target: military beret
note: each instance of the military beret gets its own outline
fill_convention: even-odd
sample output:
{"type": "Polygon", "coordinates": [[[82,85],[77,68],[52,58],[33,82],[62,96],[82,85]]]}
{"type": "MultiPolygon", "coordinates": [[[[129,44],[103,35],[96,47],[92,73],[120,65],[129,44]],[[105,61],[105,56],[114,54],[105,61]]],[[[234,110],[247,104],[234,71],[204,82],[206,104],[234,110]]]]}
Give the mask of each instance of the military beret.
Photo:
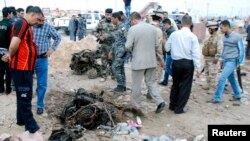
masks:
{"type": "Polygon", "coordinates": [[[113,9],[109,8],[108,7],[105,11],[105,13],[112,13],[113,9]]]}
{"type": "Polygon", "coordinates": [[[158,13],[155,13],[151,15],[153,21],[154,20],[161,20],[162,19],[162,15],[158,13]]]}

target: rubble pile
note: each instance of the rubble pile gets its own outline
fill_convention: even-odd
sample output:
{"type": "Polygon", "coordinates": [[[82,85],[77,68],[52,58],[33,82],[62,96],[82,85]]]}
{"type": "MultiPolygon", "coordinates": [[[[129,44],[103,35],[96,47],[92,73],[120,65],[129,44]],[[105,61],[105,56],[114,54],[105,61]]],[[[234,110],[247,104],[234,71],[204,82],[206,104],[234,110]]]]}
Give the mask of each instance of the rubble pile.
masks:
{"type": "Polygon", "coordinates": [[[64,108],[60,116],[62,123],[68,125],[66,126],[71,126],[80,125],[88,129],[95,129],[100,125],[108,126],[113,127],[115,126],[117,122],[120,122],[124,120],[125,112],[130,112],[136,115],[141,115],[141,113],[136,109],[132,108],[130,103],[127,103],[126,106],[117,105],[109,98],[105,98],[106,94],[104,97],[104,91],[101,91],[99,94],[95,93],[90,93],[85,90],[86,89],[81,88],[77,90],[77,91],[74,99],[67,104],[64,108]]]}
{"type": "Polygon", "coordinates": [[[93,79],[101,75],[101,65],[97,63],[99,62],[97,61],[100,57],[101,59],[101,54],[100,50],[94,50],[94,51],[87,49],[85,49],[77,53],[73,53],[70,65],[71,70],[72,70],[78,74],[83,74],[87,72],[88,72],[88,77],[91,79],[93,79]]]}
{"type": "Polygon", "coordinates": [[[60,68],[60,71],[65,71],[69,70],[69,65],[71,61],[72,54],[80,51],[84,49],[95,50],[97,49],[97,45],[98,45],[94,36],[90,35],[89,35],[83,39],[84,40],[73,42],[74,41],[70,41],[62,40],[58,48],[52,55],[49,59],[49,68],[52,73],[59,70],[57,69],[60,68]]]}

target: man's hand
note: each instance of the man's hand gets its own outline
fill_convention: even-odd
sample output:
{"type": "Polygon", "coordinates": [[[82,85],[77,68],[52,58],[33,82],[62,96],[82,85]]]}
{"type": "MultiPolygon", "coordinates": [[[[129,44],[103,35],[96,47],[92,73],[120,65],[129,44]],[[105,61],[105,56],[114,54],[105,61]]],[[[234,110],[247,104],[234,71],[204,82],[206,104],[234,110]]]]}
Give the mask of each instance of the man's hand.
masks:
{"type": "Polygon", "coordinates": [[[164,62],[161,62],[161,66],[163,69],[164,71],[166,68],[166,66],[164,62]]]}
{"type": "Polygon", "coordinates": [[[53,52],[53,51],[49,49],[46,53],[46,56],[49,57],[50,57],[53,52]]]}
{"type": "Polygon", "coordinates": [[[10,56],[9,55],[5,55],[3,56],[2,56],[1,60],[5,62],[9,62],[10,56]]]}
{"type": "Polygon", "coordinates": [[[213,62],[213,64],[217,64],[218,60],[219,59],[214,59],[213,62]]]}
{"type": "Polygon", "coordinates": [[[108,55],[108,58],[111,59],[112,59],[112,52],[110,51],[108,55]]]}
{"type": "Polygon", "coordinates": [[[217,64],[219,67],[220,68],[221,68],[223,67],[223,63],[220,59],[217,63],[217,64]]]}

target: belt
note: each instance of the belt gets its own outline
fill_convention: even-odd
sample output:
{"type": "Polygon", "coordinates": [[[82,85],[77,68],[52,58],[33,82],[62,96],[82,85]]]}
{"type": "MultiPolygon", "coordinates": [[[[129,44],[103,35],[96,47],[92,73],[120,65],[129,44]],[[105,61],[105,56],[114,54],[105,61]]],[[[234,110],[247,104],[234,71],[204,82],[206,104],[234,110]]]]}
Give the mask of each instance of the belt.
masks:
{"type": "Polygon", "coordinates": [[[39,55],[38,54],[37,58],[47,58],[46,53],[44,53],[39,55]]]}

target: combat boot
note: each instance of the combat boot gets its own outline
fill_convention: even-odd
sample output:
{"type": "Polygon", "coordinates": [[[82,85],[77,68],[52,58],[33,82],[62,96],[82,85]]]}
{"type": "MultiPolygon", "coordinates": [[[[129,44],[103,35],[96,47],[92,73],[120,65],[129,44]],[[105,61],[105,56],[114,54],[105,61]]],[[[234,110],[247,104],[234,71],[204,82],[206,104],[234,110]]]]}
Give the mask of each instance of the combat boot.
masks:
{"type": "Polygon", "coordinates": [[[114,92],[121,93],[126,91],[126,87],[122,86],[119,86],[119,84],[117,87],[112,90],[112,92],[114,92]]]}

